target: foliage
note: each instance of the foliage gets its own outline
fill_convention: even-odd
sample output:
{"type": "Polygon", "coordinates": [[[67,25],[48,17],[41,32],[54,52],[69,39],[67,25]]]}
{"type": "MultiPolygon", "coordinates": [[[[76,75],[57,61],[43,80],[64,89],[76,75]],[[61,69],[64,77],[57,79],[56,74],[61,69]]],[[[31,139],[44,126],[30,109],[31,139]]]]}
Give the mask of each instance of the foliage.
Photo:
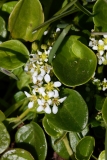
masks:
{"type": "Polygon", "coordinates": [[[65,160],[88,160],[92,159],[97,160],[107,160],[107,71],[107,22],[106,20],[107,0],[39,0],[1,0],[0,3],[0,92],[0,159],[3,160],[23,159],[32,160],[50,160],[49,154],[50,150],[56,153],[65,160]]]}

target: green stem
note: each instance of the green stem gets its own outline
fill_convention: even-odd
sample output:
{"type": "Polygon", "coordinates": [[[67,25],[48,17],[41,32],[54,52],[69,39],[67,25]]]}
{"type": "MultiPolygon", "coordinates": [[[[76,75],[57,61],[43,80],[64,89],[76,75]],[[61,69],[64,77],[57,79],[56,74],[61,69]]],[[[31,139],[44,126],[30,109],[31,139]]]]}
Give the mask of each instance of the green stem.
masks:
{"type": "Polygon", "coordinates": [[[106,129],[105,138],[105,160],[107,160],[107,127],[106,125],[106,129]]]}
{"type": "Polygon", "coordinates": [[[72,25],[70,24],[71,25],[66,25],[68,26],[64,29],[63,29],[62,33],[61,33],[56,41],[53,46],[51,51],[49,55],[49,63],[51,63],[54,56],[57,50],[65,37],[69,31],[72,25]]]}
{"type": "Polygon", "coordinates": [[[96,160],[98,160],[93,154],[91,157],[96,160]]]}
{"type": "Polygon", "coordinates": [[[56,16],[55,16],[42,24],[35,28],[32,33],[38,32],[37,31],[37,30],[47,25],[48,24],[49,24],[62,18],[73,13],[77,12],[79,10],[77,9],[72,9],[74,10],[67,11],[63,13],[56,16]]]}
{"type": "Polygon", "coordinates": [[[107,35],[107,32],[91,32],[91,35],[107,35]]]}
{"type": "Polygon", "coordinates": [[[75,158],[72,150],[70,146],[66,135],[63,139],[63,141],[68,152],[68,153],[70,156],[72,160],[75,160],[75,158]]]}
{"type": "Polygon", "coordinates": [[[29,112],[32,108],[30,110],[29,108],[23,112],[18,118],[20,120],[24,118],[29,112]]]}
{"type": "Polygon", "coordinates": [[[22,105],[25,100],[27,100],[27,98],[24,98],[24,99],[16,103],[6,110],[4,113],[7,118],[9,116],[22,105]]]}

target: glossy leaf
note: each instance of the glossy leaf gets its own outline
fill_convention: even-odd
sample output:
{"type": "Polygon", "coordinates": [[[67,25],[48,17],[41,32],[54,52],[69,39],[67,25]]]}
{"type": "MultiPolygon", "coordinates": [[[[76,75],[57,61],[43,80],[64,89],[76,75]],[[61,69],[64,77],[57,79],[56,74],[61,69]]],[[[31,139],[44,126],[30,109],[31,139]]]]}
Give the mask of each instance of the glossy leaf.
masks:
{"type": "Polygon", "coordinates": [[[105,100],[105,97],[104,97],[97,95],[95,97],[95,106],[96,110],[100,111],[102,108],[103,104],[105,100]]]}
{"type": "Polygon", "coordinates": [[[2,157],[1,156],[1,160],[20,160],[18,159],[23,160],[34,160],[34,159],[31,154],[27,151],[23,149],[17,148],[13,149],[12,149],[4,153],[2,157]]]}
{"type": "Polygon", "coordinates": [[[90,80],[95,71],[97,62],[95,54],[89,48],[79,41],[79,38],[81,41],[81,37],[75,36],[70,36],[70,37],[65,39],[62,44],[59,48],[56,54],[56,56],[53,61],[53,66],[54,72],[58,79],[64,84],[68,86],[78,86],[83,84],[90,80]]]}
{"type": "Polygon", "coordinates": [[[81,96],[78,92],[71,89],[65,89],[63,93],[63,97],[66,96],[67,96],[66,100],[63,102],[61,106],[59,106],[58,113],[56,114],[50,113],[52,114],[46,114],[46,117],[49,121],[51,123],[55,126],[61,129],[69,131],[73,131],[77,132],[83,130],[87,124],[88,118],[88,111],[87,106],[85,102],[81,96]]]}
{"type": "Polygon", "coordinates": [[[10,77],[14,78],[15,80],[19,80],[18,79],[11,71],[7,70],[4,68],[0,67],[0,72],[4,73],[4,74],[9,76],[10,77]]]}
{"type": "Polygon", "coordinates": [[[95,15],[93,18],[94,23],[95,25],[95,29],[99,29],[97,30],[102,31],[107,32],[107,20],[106,22],[107,15],[107,11],[106,13],[107,9],[107,0],[97,0],[93,8],[93,11],[95,15]]]}
{"type": "Polygon", "coordinates": [[[0,109],[0,122],[4,120],[6,119],[4,118],[6,118],[4,114],[0,109]]]}
{"type": "Polygon", "coordinates": [[[2,11],[4,11],[10,14],[17,3],[17,1],[13,1],[5,3],[4,3],[2,7],[2,11]]]}
{"type": "Polygon", "coordinates": [[[53,137],[57,137],[61,136],[64,132],[64,131],[58,128],[50,123],[49,124],[48,118],[47,120],[45,116],[43,119],[43,126],[47,134],[53,137]]]}
{"type": "Polygon", "coordinates": [[[61,140],[56,143],[57,139],[58,138],[55,138],[51,137],[51,141],[52,147],[56,153],[62,157],[63,158],[67,160],[69,160],[70,155],[69,154],[66,148],[63,140],[61,140]]]}
{"type": "Polygon", "coordinates": [[[75,132],[69,132],[68,137],[69,135],[69,142],[71,147],[74,153],[75,151],[76,153],[76,147],[79,142],[80,139],[77,133],[75,132]]]}
{"type": "Polygon", "coordinates": [[[107,125],[107,98],[106,98],[103,104],[102,111],[102,116],[104,120],[106,125],[107,125]]]}
{"type": "Polygon", "coordinates": [[[31,123],[24,126],[19,129],[16,134],[15,139],[18,146],[27,150],[32,154],[35,159],[40,160],[45,160],[47,151],[47,145],[44,133],[42,129],[41,129],[39,125],[34,122],[31,122],[31,123]]]}
{"type": "Polygon", "coordinates": [[[105,160],[105,151],[102,151],[99,156],[98,159],[99,160],[105,160]]]}
{"type": "Polygon", "coordinates": [[[4,152],[9,146],[10,142],[10,137],[8,132],[6,128],[2,122],[0,122],[0,154],[4,152]]]}
{"type": "Polygon", "coordinates": [[[6,37],[7,33],[4,19],[1,17],[0,18],[0,36],[4,38],[6,37]]]}
{"type": "Polygon", "coordinates": [[[11,14],[10,13],[9,22],[9,30],[11,34],[12,38],[21,39],[25,40],[26,41],[31,41],[31,42],[35,40],[35,36],[39,33],[32,34],[33,29],[40,24],[43,23],[44,19],[44,15],[42,9],[41,2],[40,4],[39,0],[20,0],[16,5],[13,10],[11,14]]]}
{"type": "Polygon", "coordinates": [[[20,41],[16,40],[8,40],[10,41],[3,42],[0,46],[0,67],[2,67],[6,69],[12,70],[20,67],[24,65],[27,61],[29,57],[29,51],[27,49],[20,41]]]}
{"type": "Polygon", "coordinates": [[[94,148],[95,142],[93,137],[89,136],[88,136],[84,138],[78,143],[78,144],[76,148],[76,156],[77,160],[81,160],[79,159],[84,160],[90,160],[90,155],[91,157],[94,148]]]}

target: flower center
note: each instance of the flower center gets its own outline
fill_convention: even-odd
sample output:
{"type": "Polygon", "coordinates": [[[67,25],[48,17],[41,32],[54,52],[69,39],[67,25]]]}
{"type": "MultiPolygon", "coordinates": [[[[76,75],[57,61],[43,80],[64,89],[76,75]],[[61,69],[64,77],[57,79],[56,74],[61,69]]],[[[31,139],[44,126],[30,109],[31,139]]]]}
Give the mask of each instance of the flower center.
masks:
{"type": "Polygon", "coordinates": [[[53,82],[50,82],[46,84],[45,85],[46,90],[50,91],[54,89],[53,82]]]}

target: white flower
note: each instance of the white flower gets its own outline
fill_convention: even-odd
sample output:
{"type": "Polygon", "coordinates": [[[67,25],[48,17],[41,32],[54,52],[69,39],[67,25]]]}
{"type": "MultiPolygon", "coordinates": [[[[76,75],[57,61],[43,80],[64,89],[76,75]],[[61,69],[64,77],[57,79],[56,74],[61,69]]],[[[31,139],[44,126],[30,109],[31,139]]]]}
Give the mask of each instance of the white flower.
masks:
{"type": "Polygon", "coordinates": [[[32,108],[34,104],[34,101],[28,103],[28,108],[32,108]]]}
{"type": "Polygon", "coordinates": [[[38,105],[37,112],[39,112],[44,111],[45,113],[50,114],[51,113],[51,109],[48,103],[43,99],[39,99],[37,100],[39,107],[38,105]]]}
{"type": "Polygon", "coordinates": [[[35,94],[33,95],[29,94],[28,92],[24,91],[25,95],[29,98],[30,98],[30,102],[28,104],[28,108],[32,108],[34,104],[34,103],[37,99],[36,95],[35,94]]]}
{"type": "Polygon", "coordinates": [[[60,28],[58,28],[57,27],[56,32],[59,32],[60,30],[60,28]]]}
{"type": "Polygon", "coordinates": [[[48,31],[46,31],[45,30],[44,35],[47,35],[48,33],[48,31]]]}
{"type": "Polygon", "coordinates": [[[52,111],[55,115],[58,111],[58,107],[54,104],[52,108],[52,111]]]}
{"type": "Polygon", "coordinates": [[[48,83],[49,83],[51,79],[49,74],[46,74],[44,77],[45,82],[48,83]]]}

